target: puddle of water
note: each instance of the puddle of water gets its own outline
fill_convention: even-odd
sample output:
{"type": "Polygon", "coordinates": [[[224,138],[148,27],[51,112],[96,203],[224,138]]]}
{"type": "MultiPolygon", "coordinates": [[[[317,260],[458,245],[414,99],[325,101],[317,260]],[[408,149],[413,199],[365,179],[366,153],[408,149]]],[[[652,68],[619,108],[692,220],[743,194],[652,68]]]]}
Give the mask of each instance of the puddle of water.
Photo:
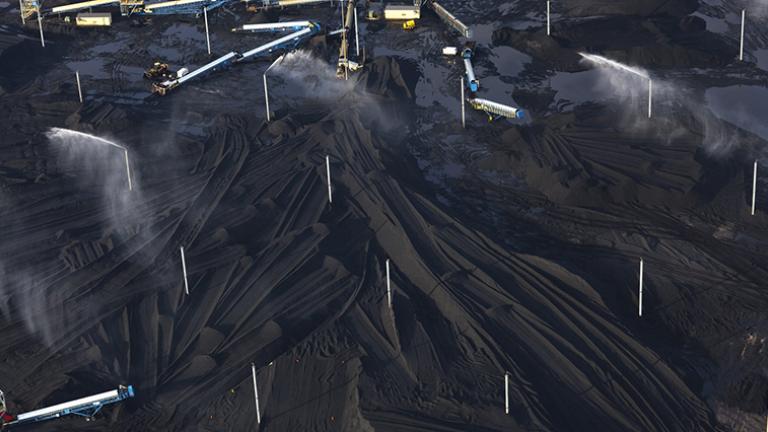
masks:
{"type": "Polygon", "coordinates": [[[729,33],[729,27],[725,20],[726,19],[712,17],[696,11],[693,15],[702,18],[706,23],[707,30],[714,33],[723,34],[729,33]]]}
{"type": "Polygon", "coordinates": [[[174,48],[168,48],[155,46],[151,46],[149,50],[150,55],[154,58],[171,64],[178,67],[184,66],[184,53],[180,49],[174,48]]]}
{"type": "Polygon", "coordinates": [[[460,82],[456,74],[451,72],[447,67],[428,62],[424,62],[419,65],[423,76],[418,82],[415,89],[416,95],[416,104],[422,107],[430,107],[436,104],[440,105],[452,111],[460,110],[459,98],[460,92],[460,82]],[[450,83],[456,84],[450,87],[450,83]]]}
{"type": "Polygon", "coordinates": [[[97,45],[91,48],[87,51],[90,57],[92,54],[93,56],[101,54],[108,54],[112,55],[119,52],[123,49],[128,48],[129,37],[123,37],[115,41],[97,45]]]}
{"type": "Polygon", "coordinates": [[[492,23],[488,24],[480,24],[470,25],[471,30],[472,34],[472,39],[479,44],[486,44],[490,45],[492,42],[492,36],[494,31],[497,27],[497,23],[492,23]]]}
{"type": "Polygon", "coordinates": [[[187,41],[192,40],[205,42],[205,38],[204,29],[202,32],[195,26],[187,24],[177,23],[172,25],[162,32],[161,37],[164,39],[179,40],[183,40],[187,41]]]}
{"type": "Polygon", "coordinates": [[[94,58],[94,59],[83,61],[70,61],[65,64],[72,72],[78,71],[81,76],[89,76],[98,79],[110,79],[110,74],[105,69],[105,60],[102,58],[94,58]]]}
{"type": "Polygon", "coordinates": [[[499,6],[499,11],[501,15],[507,15],[511,13],[515,10],[516,5],[513,1],[509,3],[505,3],[499,6]]]}
{"type": "Polygon", "coordinates": [[[727,13],[725,17],[725,22],[740,27],[741,21],[741,14],[739,13],[727,13]]]}
{"type": "Polygon", "coordinates": [[[768,71],[768,49],[760,49],[752,52],[752,54],[756,57],[757,63],[758,68],[768,71]]]}
{"type": "Polygon", "coordinates": [[[768,140],[768,124],[765,120],[765,114],[768,110],[768,88],[757,86],[728,86],[730,87],[714,88],[708,89],[704,95],[711,111],[718,117],[763,138],[768,140]]]}
{"type": "Polygon", "coordinates": [[[577,104],[592,100],[596,97],[593,89],[598,82],[601,74],[599,70],[587,70],[587,71],[572,73],[556,73],[550,80],[550,87],[557,92],[557,98],[561,100],[569,101],[577,104]]]}
{"type": "Polygon", "coordinates": [[[648,83],[646,79],[627,73],[622,74],[612,73],[599,69],[593,69],[574,73],[557,73],[550,80],[550,87],[557,92],[556,99],[558,104],[570,102],[576,105],[586,102],[593,101],[617,100],[624,105],[641,106],[647,96],[648,83]]]}
{"type": "Polygon", "coordinates": [[[511,47],[505,46],[499,46],[494,48],[489,57],[491,62],[493,63],[498,73],[503,76],[512,77],[517,76],[524,68],[526,64],[532,61],[531,57],[511,47]]]}

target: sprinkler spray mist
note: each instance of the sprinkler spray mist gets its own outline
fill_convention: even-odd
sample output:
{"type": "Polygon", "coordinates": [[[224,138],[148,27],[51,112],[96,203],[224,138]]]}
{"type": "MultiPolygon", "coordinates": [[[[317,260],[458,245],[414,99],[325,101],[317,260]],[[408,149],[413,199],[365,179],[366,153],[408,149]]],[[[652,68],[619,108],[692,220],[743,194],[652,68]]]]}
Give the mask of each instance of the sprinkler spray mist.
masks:
{"type": "Polygon", "coordinates": [[[611,67],[619,69],[639,76],[647,79],[651,79],[648,73],[640,69],[634,68],[630,66],[625,65],[614,60],[609,59],[598,55],[583,53],[579,53],[583,58],[593,63],[598,65],[611,67]]]}
{"type": "Polygon", "coordinates": [[[653,85],[653,82],[650,76],[646,71],[623,64],[611,59],[597,55],[584,53],[579,53],[584,59],[596,65],[615,69],[641,78],[647,80],[648,84],[648,118],[652,118],[653,85]]]}
{"type": "Polygon", "coordinates": [[[133,190],[128,151],[126,147],[105,139],[85,133],[67,129],[54,127],[50,129],[47,135],[49,139],[62,139],[60,140],[75,139],[88,140],[94,142],[111,146],[121,149],[124,153],[125,164],[126,168],[127,180],[129,190],[133,190]]]}

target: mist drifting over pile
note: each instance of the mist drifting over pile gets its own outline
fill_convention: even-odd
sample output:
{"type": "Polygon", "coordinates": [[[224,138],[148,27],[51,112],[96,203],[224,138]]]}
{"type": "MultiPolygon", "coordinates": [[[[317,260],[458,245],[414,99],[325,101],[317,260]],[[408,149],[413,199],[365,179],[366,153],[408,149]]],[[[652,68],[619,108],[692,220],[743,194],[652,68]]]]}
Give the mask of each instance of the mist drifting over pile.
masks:
{"type": "MultiPolygon", "coordinates": [[[[7,322],[14,322],[14,320],[20,320],[29,332],[40,336],[44,343],[49,346],[53,341],[53,325],[46,314],[36,314],[35,305],[45,305],[45,298],[39,293],[42,287],[40,274],[21,267],[16,263],[10,264],[0,259],[0,319],[7,322]]],[[[3,211],[2,216],[2,231],[10,236],[19,230],[18,222],[9,214],[17,203],[8,196],[0,192],[0,207],[3,211]]],[[[0,247],[3,256],[10,260],[9,254],[13,254],[13,245],[6,243],[0,247]]]]}
{"type": "Polygon", "coordinates": [[[376,122],[376,127],[391,130],[398,127],[401,123],[391,115],[383,111],[380,96],[367,92],[363,76],[376,66],[366,65],[362,71],[350,72],[347,79],[336,76],[336,66],[316,56],[309,50],[298,50],[285,54],[267,73],[267,79],[277,81],[285,85],[279,85],[274,93],[270,83],[270,104],[278,106],[290,104],[292,100],[306,100],[319,102],[337,109],[349,109],[365,121],[376,122]]]}
{"type": "MultiPolygon", "coordinates": [[[[52,128],[46,134],[59,172],[74,179],[75,188],[82,193],[86,201],[95,204],[97,217],[79,227],[115,239],[134,235],[142,219],[141,209],[143,200],[139,189],[133,180],[132,153],[124,146],[114,141],[89,134],[61,128],[52,128]]],[[[70,270],[62,266],[59,256],[33,263],[11,263],[12,256],[0,263],[0,296],[4,299],[0,304],[0,312],[5,320],[12,322],[22,322],[31,333],[39,336],[48,347],[58,338],[57,330],[66,327],[65,322],[53,322],[67,319],[66,307],[58,297],[56,280],[70,270]],[[16,311],[15,317],[10,311],[16,311]]],[[[28,221],[7,218],[3,228],[12,233],[32,230],[28,221]]],[[[2,200],[5,208],[14,208],[10,198],[2,200]]],[[[9,246],[5,254],[13,254],[13,246],[9,246]]]]}
{"type": "Polygon", "coordinates": [[[608,58],[592,54],[580,53],[584,61],[594,66],[600,75],[597,83],[592,89],[599,97],[613,100],[623,108],[625,126],[637,131],[656,135],[663,141],[670,142],[675,138],[684,134],[690,125],[682,121],[676,114],[687,112],[699,124],[702,132],[701,144],[706,153],[715,157],[724,157],[729,155],[739,146],[739,138],[737,132],[712,113],[709,107],[693,95],[684,85],[652,76],[648,70],[635,66],[630,66],[608,58]],[[652,81],[653,119],[651,125],[648,121],[649,82],[652,81]]]}
{"type": "MultiPolygon", "coordinates": [[[[648,90],[650,75],[646,70],[636,67],[628,66],[608,58],[592,54],[580,53],[584,62],[592,65],[599,74],[599,78],[592,89],[600,98],[611,99],[623,106],[627,107],[628,119],[637,118],[647,112],[648,90]]],[[[654,80],[654,91],[658,92],[657,84],[654,80]]]]}
{"type": "Polygon", "coordinates": [[[753,17],[762,18],[768,17],[768,1],[764,0],[745,0],[743,7],[746,11],[748,15],[753,17]]]}
{"type": "MultiPolygon", "coordinates": [[[[332,102],[341,98],[355,86],[355,79],[344,80],[336,78],[336,70],[331,64],[316,57],[308,50],[297,50],[285,54],[282,60],[277,62],[268,75],[268,79],[281,78],[302,89],[305,97],[319,99],[325,102],[332,102]]],[[[355,77],[351,73],[350,78],[355,77]]]]}
{"type": "Polygon", "coordinates": [[[99,193],[104,206],[108,209],[109,221],[113,227],[119,228],[137,222],[140,217],[136,210],[136,204],[140,202],[140,191],[134,181],[132,154],[126,147],[116,142],[90,134],[62,128],[51,128],[46,135],[51,143],[59,149],[59,166],[64,173],[75,178],[80,187],[99,193]]]}

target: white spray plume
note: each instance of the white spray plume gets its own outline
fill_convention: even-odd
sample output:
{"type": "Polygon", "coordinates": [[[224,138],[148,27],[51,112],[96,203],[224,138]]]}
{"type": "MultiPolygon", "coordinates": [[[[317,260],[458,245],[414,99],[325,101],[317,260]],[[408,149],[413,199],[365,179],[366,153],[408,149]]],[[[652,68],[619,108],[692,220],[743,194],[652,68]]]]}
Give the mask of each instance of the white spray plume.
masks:
{"type": "Polygon", "coordinates": [[[649,79],[650,77],[647,71],[634,67],[629,66],[608,58],[602,56],[591,54],[584,53],[580,52],[579,54],[585,59],[597,65],[605,66],[615,68],[626,72],[631,73],[644,78],[649,79]]]}
{"type": "MultiPolygon", "coordinates": [[[[620,106],[628,107],[626,120],[635,122],[639,120],[643,112],[647,113],[648,91],[650,76],[648,72],[642,69],[628,66],[614,60],[598,55],[580,53],[584,61],[596,66],[595,70],[599,77],[591,91],[601,98],[615,99],[620,106]]],[[[658,95],[665,90],[661,84],[654,81],[654,94],[658,95]]]]}
{"type": "MultiPolygon", "coordinates": [[[[2,300],[0,304],[0,311],[4,319],[11,321],[15,318],[21,319],[24,325],[29,332],[40,337],[46,346],[51,346],[55,340],[55,331],[61,323],[52,323],[51,314],[39,314],[40,308],[50,304],[42,291],[43,285],[33,271],[15,266],[11,269],[4,263],[0,262],[0,296],[2,300]]],[[[60,308],[62,305],[52,305],[60,308]]]]}
{"type": "MultiPolygon", "coordinates": [[[[764,0],[748,0],[740,8],[737,6],[738,9],[746,10],[747,17],[751,17],[760,18],[768,17],[768,1],[764,0]]],[[[761,25],[758,22],[757,25],[761,25]]]]}
{"type": "Polygon", "coordinates": [[[49,139],[69,139],[73,137],[83,140],[90,140],[99,143],[113,146],[125,150],[127,148],[123,146],[111,141],[101,138],[97,136],[73,130],[62,128],[52,127],[47,134],[49,139]]]}
{"type": "MultiPolygon", "coordinates": [[[[601,78],[593,89],[596,93],[617,100],[618,105],[631,107],[625,111],[622,126],[625,130],[636,130],[642,133],[653,133],[663,142],[670,142],[675,139],[686,135],[688,126],[672,116],[655,115],[650,125],[647,120],[648,84],[650,80],[650,73],[642,68],[629,66],[599,55],[580,53],[585,60],[597,66],[601,78]]],[[[739,145],[738,135],[713,114],[705,104],[701,102],[681,85],[658,78],[653,78],[653,108],[664,106],[675,106],[675,111],[689,112],[700,125],[703,134],[701,144],[705,151],[712,156],[721,157],[728,155],[739,145]]]]}
{"type": "MultiPolygon", "coordinates": [[[[97,209],[94,221],[100,225],[99,216],[104,215],[103,223],[117,229],[116,234],[122,228],[138,222],[141,217],[136,208],[140,200],[139,191],[130,191],[126,176],[130,176],[126,163],[128,151],[126,147],[110,140],[86,133],[60,128],[52,128],[46,134],[49,140],[56,145],[57,162],[66,171],[73,171],[79,183],[89,188],[95,184],[101,198],[106,205],[106,211],[97,209]]],[[[66,308],[51,290],[50,280],[43,276],[59,265],[55,263],[44,262],[22,266],[0,262],[0,297],[6,300],[0,301],[0,311],[5,318],[10,319],[16,314],[31,333],[39,335],[47,346],[51,346],[57,338],[58,331],[66,327],[66,322],[56,320],[66,320],[66,308]]],[[[25,230],[23,226],[8,226],[14,231],[25,230]]],[[[13,205],[8,199],[3,199],[4,204],[13,205]]]]}
{"type": "Polygon", "coordinates": [[[133,184],[130,166],[129,156],[127,148],[114,142],[105,139],[94,135],[87,134],[82,132],[55,127],[50,129],[47,135],[49,139],[70,143],[76,141],[85,142],[89,141],[98,144],[103,144],[115,147],[122,150],[125,162],[126,178],[129,191],[133,189],[133,184]]]}
{"type": "MultiPolygon", "coordinates": [[[[386,130],[397,129],[401,124],[382,110],[381,101],[361,87],[355,89],[358,83],[359,73],[355,74],[350,73],[348,80],[337,78],[335,66],[313,55],[312,51],[304,50],[298,50],[286,54],[272,65],[267,79],[280,79],[291,82],[291,91],[301,90],[301,96],[294,95],[290,100],[305,99],[313,99],[340,109],[353,109],[363,121],[376,121],[376,127],[386,130]],[[344,103],[338,103],[343,97],[344,103]]],[[[286,90],[277,87],[274,94],[270,86],[270,95],[280,93],[286,90]]],[[[282,98],[279,103],[285,103],[289,98],[282,98]]]]}
{"type": "Polygon", "coordinates": [[[304,94],[325,101],[335,101],[342,97],[355,87],[355,79],[341,80],[336,77],[336,70],[332,65],[314,56],[309,50],[297,50],[284,55],[281,61],[273,63],[270,67],[272,73],[267,75],[268,79],[278,77],[292,81],[305,90],[304,94]]]}
{"type": "Polygon", "coordinates": [[[72,172],[77,181],[87,189],[98,187],[103,201],[108,208],[109,214],[105,223],[110,223],[119,231],[139,222],[142,217],[138,209],[142,201],[140,192],[134,183],[131,165],[136,163],[135,158],[129,159],[129,151],[125,146],[110,140],[90,134],[62,128],[51,128],[46,135],[61,151],[58,162],[66,172],[72,172]]]}

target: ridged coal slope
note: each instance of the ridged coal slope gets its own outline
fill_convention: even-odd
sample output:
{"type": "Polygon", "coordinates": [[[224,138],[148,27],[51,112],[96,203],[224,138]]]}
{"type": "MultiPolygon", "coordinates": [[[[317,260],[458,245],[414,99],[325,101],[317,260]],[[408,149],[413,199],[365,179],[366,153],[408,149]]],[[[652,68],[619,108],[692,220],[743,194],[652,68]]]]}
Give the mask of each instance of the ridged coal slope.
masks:
{"type": "MultiPolygon", "coordinates": [[[[707,406],[663,359],[637,339],[586,281],[550,260],[512,252],[446,213],[432,198],[401,180],[393,167],[412,164],[379,130],[378,120],[361,118],[355,91],[346,96],[340,109],[318,106],[280,119],[255,132],[241,119],[223,116],[202,144],[169,166],[162,161],[146,161],[158,170],[135,206],[142,216],[133,232],[114,233],[121,239],[99,249],[98,259],[88,256],[78,231],[107,217],[105,209],[90,205],[59,181],[26,192],[24,204],[6,215],[6,246],[25,239],[25,261],[67,244],[57,265],[36,270],[47,274],[44,299],[29,312],[58,323],[49,346],[30,343],[21,320],[6,328],[1,350],[6,353],[3,382],[28,407],[53,399],[64,383],[73,390],[93,381],[131,382],[140,390],[137,399],[116,410],[110,430],[188,430],[205,425],[246,431],[254,421],[248,364],[257,363],[265,430],[507,430],[620,429],[675,430],[695,424],[700,431],[713,425],[707,406]],[[385,259],[392,260],[394,294],[392,313],[387,307],[382,271],[385,259]],[[186,245],[192,293],[184,297],[177,250],[186,245]],[[335,201],[327,205],[323,156],[330,154],[335,201]],[[511,416],[504,416],[502,375],[511,374],[511,416]],[[38,222],[58,231],[55,241],[45,235],[33,240],[38,222]],[[174,165],[192,166],[188,175],[180,176],[174,165]]],[[[410,94],[396,61],[376,61],[356,91],[375,88],[384,118],[397,118],[397,100],[388,96],[410,94]]]]}
{"type": "MultiPolygon", "coordinates": [[[[766,220],[761,214],[746,222],[743,209],[750,178],[744,168],[765,142],[726,123],[719,132],[738,135],[743,147],[726,157],[715,157],[700,148],[712,118],[685,111],[655,123],[638,122],[599,103],[583,103],[570,112],[549,113],[546,95],[516,90],[534,119],[523,127],[501,123],[453,129],[484,145],[482,151],[467,156],[467,170],[516,177],[513,184],[481,174],[454,181],[449,192],[429,182],[409,146],[421,135],[414,101],[423,72],[404,59],[378,55],[352,83],[335,87],[333,102],[308,98],[290,107],[281,100],[271,123],[230,100],[191,88],[140,104],[90,98],[82,105],[73,100],[71,83],[24,75],[27,66],[0,77],[0,203],[0,276],[0,383],[14,412],[25,411],[129,383],[137,389],[137,397],[106,409],[97,422],[63,419],[25,428],[30,431],[256,431],[250,366],[256,364],[263,431],[726,431],[718,406],[763,416],[768,380],[764,375],[766,220]],[[88,158],[111,161],[108,150],[67,156],[70,149],[55,145],[42,133],[56,125],[115,139],[130,149],[137,182],[134,192],[125,192],[121,170],[87,164],[88,158]],[[637,319],[637,258],[644,257],[647,271],[644,318],[637,319]],[[191,295],[185,295],[178,250],[185,247],[191,295]],[[387,307],[385,260],[390,260],[393,304],[387,307]],[[330,159],[333,202],[327,200],[325,157],[330,159]],[[510,414],[504,414],[504,373],[509,373],[510,414]]],[[[619,14],[655,17],[646,35],[675,33],[680,17],[695,10],[696,1],[567,1],[569,17],[619,14]]],[[[537,36],[501,28],[493,39],[539,56],[536,65],[561,70],[583,70],[576,53],[593,29],[587,21],[565,29],[559,40],[535,44],[537,36]]],[[[697,48],[679,65],[666,56],[680,40],[664,40],[637,57],[668,67],[691,66],[704,59],[703,36],[685,40],[697,48]]],[[[238,87],[245,79],[233,71],[220,77],[215,86],[261,103],[238,87]]],[[[1,58],[23,58],[24,46],[0,35],[1,58]]],[[[726,58],[731,46],[723,41],[706,61],[726,58]]],[[[27,67],[39,73],[53,66],[54,58],[27,67]]],[[[607,49],[638,45],[628,41],[606,41],[607,49]]],[[[640,30],[637,16],[621,22],[640,30]]]]}

